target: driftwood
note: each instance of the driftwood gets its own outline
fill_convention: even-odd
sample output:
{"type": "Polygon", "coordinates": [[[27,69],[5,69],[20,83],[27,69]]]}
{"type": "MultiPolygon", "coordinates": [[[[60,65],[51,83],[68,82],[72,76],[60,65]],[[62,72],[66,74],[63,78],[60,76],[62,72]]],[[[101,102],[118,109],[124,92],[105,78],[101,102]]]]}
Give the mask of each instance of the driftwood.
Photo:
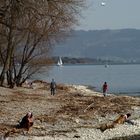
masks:
{"type": "Polygon", "coordinates": [[[87,108],[83,111],[85,112],[91,108],[94,104],[95,103],[91,103],[91,104],[87,106],[87,108]]]}

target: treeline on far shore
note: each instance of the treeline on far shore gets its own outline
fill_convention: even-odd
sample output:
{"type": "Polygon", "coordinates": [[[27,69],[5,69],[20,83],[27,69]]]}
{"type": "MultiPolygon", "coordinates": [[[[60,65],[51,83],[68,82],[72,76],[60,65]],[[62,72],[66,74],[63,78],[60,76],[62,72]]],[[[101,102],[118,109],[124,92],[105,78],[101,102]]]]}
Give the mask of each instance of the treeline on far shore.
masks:
{"type": "MultiPolygon", "coordinates": [[[[63,62],[63,64],[67,65],[76,64],[95,64],[100,65],[104,65],[108,64],[106,65],[117,64],[140,64],[140,62],[132,61],[127,61],[113,60],[108,60],[102,59],[98,58],[100,59],[92,58],[77,58],[65,57],[61,57],[61,58],[63,62]]],[[[59,57],[60,56],[54,56],[56,57],[52,57],[52,62],[55,64],[57,64],[59,57]]]]}
{"type": "MultiPolygon", "coordinates": [[[[64,65],[71,65],[76,64],[83,65],[81,64],[86,65],[90,64],[93,65],[91,64],[98,65],[113,65],[117,64],[115,65],[120,64],[140,64],[140,61],[127,61],[111,60],[102,59],[98,58],[100,59],[92,58],[81,58],[65,57],[61,57],[62,61],[64,65]]],[[[57,65],[58,61],[60,57],[58,56],[54,56],[56,57],[49,57],[45,58],[45,57],[38,60],[34,60],[33,63],[41,63],[39,64],[43,66],[46,65],[57,65]]],[[[19,63],[21,62],[17,61],[17,65],[21,64],[19,63]]],[[[0,66],[2,65],[0,61],[0,66]]]]}

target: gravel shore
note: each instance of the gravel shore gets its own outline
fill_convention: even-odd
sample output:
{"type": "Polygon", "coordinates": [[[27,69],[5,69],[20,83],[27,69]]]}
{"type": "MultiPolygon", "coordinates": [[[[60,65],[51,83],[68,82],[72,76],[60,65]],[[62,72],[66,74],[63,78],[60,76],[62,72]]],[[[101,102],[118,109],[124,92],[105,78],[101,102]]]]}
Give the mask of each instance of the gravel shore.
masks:
{"type": "Polygon", "coordinates": [[[0,133],[1,139],[9,131],[8,140],[70,140],[74,139],[85,140],[107,140],[119,137],[131,136],[140,134],[140,98],[138,97],[123,96],[109,95],[107,97],[103,97],[102,93],[96,92],[87,88],[86,86],[76,85],[58,85],[57,92],[55,96],[50,96],[49,85],[50,84],[40,81],[34,83],[34,88],[25,87],[11,89],[0,87],[1,92],[0,93],[0,133]],[[13,132],[9,132],[14,129],[18,122],[28,111],[33,112],[35,120],[34,126],[29,133],[24,130],[16,130],[13,132]],[[109,129],[103,132],[98,128],[103,124],[109,123],[115,120],[120,114],[124,114],[129,112],[133,115],[129,119],[135,124],[133,125],[126,123],[117,125],[115,128],[109,129]]]}

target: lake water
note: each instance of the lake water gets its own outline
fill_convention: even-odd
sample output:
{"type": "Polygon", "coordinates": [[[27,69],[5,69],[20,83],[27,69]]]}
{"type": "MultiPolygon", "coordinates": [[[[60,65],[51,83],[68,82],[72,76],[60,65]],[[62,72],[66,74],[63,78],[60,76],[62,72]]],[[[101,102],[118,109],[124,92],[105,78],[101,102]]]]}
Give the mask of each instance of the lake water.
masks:
{"type": "MultiPolygon", "coordinates": [[[[75,84],[89,85],[97,88],[94,90],[101,91],[102,84],[106,81],[108,83],[109,89],[109,93],[130,94],[128,95],[140,96],[140,65],[109,65],[107,68],[103,65],[68,65],[66,66],[59,67],[57,66],[53,66],[49,74],[49,76],[47,76],[47,73],[43,72],[42,74],[38,74],[36,78],[41,79],[47,81],[51,81],[52,78],[54,78],[58,83],[75,84]]],[[[45,72],[45,67],[44,70],[45,72]]]]}

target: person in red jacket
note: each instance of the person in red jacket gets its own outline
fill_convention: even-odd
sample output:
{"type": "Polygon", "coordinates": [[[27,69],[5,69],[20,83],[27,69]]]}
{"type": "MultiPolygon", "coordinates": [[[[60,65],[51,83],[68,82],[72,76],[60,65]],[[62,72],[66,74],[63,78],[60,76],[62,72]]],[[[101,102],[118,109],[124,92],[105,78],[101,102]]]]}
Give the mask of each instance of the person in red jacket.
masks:
{"type": "Polygon", "coordinates": [[[102,88],[104,97],[105,97],[108,89],[107,81],[106,83],[105,81],[102,88]]]}

